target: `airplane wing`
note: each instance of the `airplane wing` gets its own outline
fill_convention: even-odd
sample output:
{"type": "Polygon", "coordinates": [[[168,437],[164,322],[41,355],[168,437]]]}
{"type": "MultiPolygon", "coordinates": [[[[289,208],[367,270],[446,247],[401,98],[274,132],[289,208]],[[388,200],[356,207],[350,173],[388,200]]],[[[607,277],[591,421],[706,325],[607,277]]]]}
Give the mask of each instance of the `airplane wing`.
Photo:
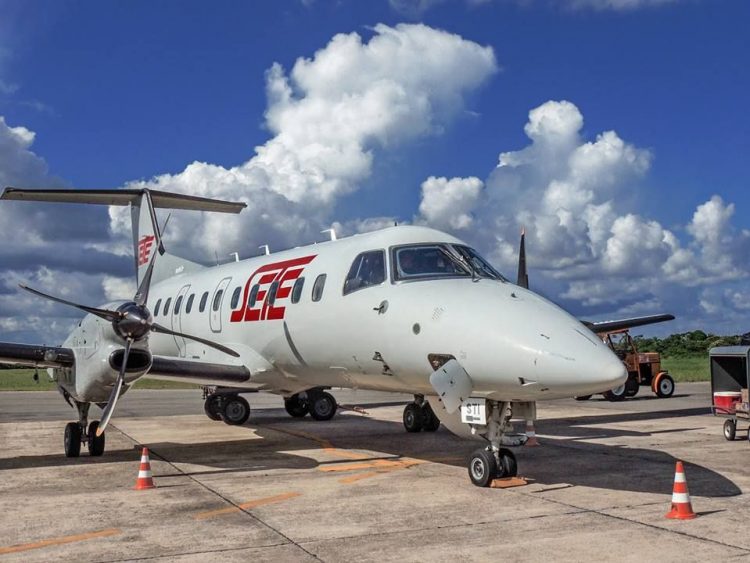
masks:
{"type": "MultiPolygon", "coordinates": [[[[164,356],[152,356],[152,367],[146,375],[151,378],[211,385],[221,385],[240,384],[250,380],[251,373],[245,366],[199,362],[164,356]]],[[[0,364],[9,364],[43,368],[53,368],[72,367],[75,363],[74,351],[68,348],[0,342],[0,364]]]]}
{"type": "Polygon", "coordinates": [[[223,385],[240,384],[250,380],[251,373],[245,366],[239,365],[218,364],[194,361],[171,357],[159,356],[153,356],[152,366],[145,377],[156,379],[208,385],[223,385]]]}
{"type": "Polygon", "coordinates": [[[646,316],[629,318],[618,320],[594,322],[584,321],[580,321],[585,325],[593,332],[600,335],[619,331],[640,326],[663,322],[675,319],[674,315],[668,314],[659,314],[646,316]]]}
{"type": "Polygon", "coordinates": [[[74,355],[72,350],[68,348],[0,342],[0,364],[15,364],[33,367],[50,368],[70,367],[74,365],[74,355]]]}

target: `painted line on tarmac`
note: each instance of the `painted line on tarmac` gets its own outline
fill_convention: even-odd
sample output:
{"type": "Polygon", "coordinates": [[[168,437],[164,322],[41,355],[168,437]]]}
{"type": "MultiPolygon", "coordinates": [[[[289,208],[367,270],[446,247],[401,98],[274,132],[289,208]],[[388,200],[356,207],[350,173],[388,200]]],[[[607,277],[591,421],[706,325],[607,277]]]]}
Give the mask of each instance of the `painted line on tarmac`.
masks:
{"type": "Polygon", "coordinates": [[[0,547],[0,555],[22,552],[56,545],[60,545],[121,534],[122,530],[115,528],[112,528],[93,532],[47,539],[35,542],[4,547],[0,547]]]}
{"type": "Polygon", "coordinates": [[[300,496],[302,493],[294,492],[289,492],[278,495],[257,499],[225,508],[216,510],[198,513],[194,515],[194,519],[199,520],[205,519],[232,513],[236,513],[262,506],[282,502],[300,496]]]}
{"type": "Polygon", "coordinates": [[[398,460],[376,460],[366,463],[351,463],[334,466],[319,467],[319,470],[327,473],[371,469],[375,470],[357,473],[338,479],[339,483],[346,484],[352,484],[365,479],[392,472],[409,468],[427,462],[424,460],[407,458],[398,460]]]}
{"type": "Polygon", "coordinates": [[[365,479],[378,476],[383,473],[375,472],[369,472],[365,473],[359,473],[355,474],[339,479],[339,483],[346,484],[351,484],[359,481],[365,479]]]}

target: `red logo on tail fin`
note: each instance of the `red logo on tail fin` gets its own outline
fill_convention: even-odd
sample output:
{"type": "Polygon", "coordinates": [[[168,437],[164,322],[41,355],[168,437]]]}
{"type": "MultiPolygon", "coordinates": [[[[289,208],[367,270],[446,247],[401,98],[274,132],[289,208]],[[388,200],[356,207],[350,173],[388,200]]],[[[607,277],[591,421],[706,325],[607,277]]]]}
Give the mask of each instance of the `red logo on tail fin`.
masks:
{"type": "Polygon", "coordinates": [[[138,260],[137,262],[139,267],[148,263],[151,251],[151,248],[155,240],[155,236],[151,235],[146,235],[140,239],[138,245],[138,260]]]}

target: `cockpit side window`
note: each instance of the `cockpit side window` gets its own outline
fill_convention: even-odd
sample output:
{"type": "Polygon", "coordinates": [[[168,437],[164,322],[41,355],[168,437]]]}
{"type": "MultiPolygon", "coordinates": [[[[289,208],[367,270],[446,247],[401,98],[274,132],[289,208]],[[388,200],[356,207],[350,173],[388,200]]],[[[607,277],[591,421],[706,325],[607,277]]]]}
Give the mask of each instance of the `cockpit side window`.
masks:
{"type": "Polygon", "coordinates": [[[375,250],[359,254],[352,263],[344,284],[343,293],[345,295],[357,290],[381,284],[385,281],[386,277],[385,254],[384,250],[375,250]]]}

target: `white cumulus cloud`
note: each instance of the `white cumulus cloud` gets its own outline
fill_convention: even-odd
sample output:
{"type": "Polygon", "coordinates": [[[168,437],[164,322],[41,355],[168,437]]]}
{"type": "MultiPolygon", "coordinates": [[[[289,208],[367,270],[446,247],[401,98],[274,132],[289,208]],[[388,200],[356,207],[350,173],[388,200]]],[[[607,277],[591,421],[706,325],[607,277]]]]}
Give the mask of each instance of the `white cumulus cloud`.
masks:
{"type": "MultiPolygon", "coordinates": [[[[246,162],[231,169],[196,161],[179,174],[159,176],[149,181],[134,183],[128,187],[147,187],[248,202],[248,207],[235,222],[216,215],[183,214],[169,223],[168,240],[185,242],[178,252],[188,253],[197,245],[202,250],[204,259],[221,250],[228,252],[247,247],[246,240],[268,243],[275,248],[313,241],[322,227],[329,225],[336,200],[357,190],[361,182],[370,175],[375,153],[426,135],[439,134],[464,107],[466,97],[498,69],[493,51],[461,37],[420,24],[378,25],[373,28],[374,36],[367,42],[357,33],[338,34],[311,58],[299,58],[289,73],[275,63],[266,75],[267,96],[266,125],[273,136],[246,162]]],[[[128,233],[129,221],[122,210],[111,210],[113,232],[128,233]]]]}

